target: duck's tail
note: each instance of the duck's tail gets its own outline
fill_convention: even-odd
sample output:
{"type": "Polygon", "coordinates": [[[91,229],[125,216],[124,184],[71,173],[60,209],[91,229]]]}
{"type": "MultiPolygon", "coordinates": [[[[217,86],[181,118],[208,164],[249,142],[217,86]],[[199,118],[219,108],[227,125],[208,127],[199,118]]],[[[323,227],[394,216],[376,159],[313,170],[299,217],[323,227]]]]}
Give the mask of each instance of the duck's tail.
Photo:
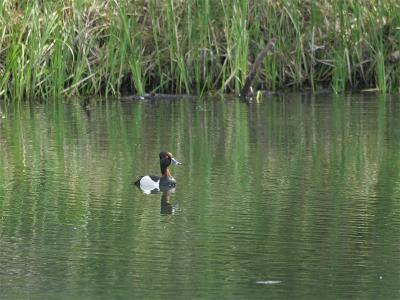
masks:
{"type": "Polygon", "coordinates": [[[134,183],[134,185],[137,185],[135,186],[140,187],[140,180],[145,176],[141,176],[137,177],[137,179],[134,183]]]}

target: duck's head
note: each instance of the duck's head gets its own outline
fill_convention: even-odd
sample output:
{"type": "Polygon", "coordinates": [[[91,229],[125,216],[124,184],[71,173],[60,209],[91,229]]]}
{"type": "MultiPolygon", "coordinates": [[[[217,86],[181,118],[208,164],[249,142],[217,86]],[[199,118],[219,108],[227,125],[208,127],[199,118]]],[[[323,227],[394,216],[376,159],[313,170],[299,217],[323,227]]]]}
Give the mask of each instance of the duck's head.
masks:
{"type": "Polygon", "coordinates": [[[171,164],[174,165],[181,165],[181,163],[175,159],[171,153],[166,151],[162,151],[159,155],[160,159],[160,166],[161,172],[163,176],[171,176],[168,168],[171,164]]]}

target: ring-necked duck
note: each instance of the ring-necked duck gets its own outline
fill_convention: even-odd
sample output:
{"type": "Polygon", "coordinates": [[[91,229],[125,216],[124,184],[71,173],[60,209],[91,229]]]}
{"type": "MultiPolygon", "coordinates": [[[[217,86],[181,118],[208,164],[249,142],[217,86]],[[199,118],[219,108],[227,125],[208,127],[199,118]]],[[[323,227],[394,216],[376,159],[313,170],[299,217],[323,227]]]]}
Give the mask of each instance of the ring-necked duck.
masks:
{"type": "Polygon", "coordinates": [[[181,165],[181,163],[176,160],[170,152],[163,151],[159,154],[160,162],[161,176],[147,175],[139,177],[135,184],[136,185],[145,192],[157,192],[165,188],[170,188],[176,186],[176,180],[172,176],[169,170],[169,165],[181,165]]]}

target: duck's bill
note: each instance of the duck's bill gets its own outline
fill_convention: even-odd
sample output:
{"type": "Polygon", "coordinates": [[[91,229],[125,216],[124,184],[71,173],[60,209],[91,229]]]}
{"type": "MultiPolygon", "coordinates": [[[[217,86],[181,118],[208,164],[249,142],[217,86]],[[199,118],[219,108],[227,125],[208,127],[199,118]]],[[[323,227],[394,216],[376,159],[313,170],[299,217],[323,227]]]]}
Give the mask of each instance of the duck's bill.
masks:
{"type": "Polygon", "coordinates": [[[174,158],[172,158],[171,161],[173,165],[181,165],[181,163],[174,158]]]}

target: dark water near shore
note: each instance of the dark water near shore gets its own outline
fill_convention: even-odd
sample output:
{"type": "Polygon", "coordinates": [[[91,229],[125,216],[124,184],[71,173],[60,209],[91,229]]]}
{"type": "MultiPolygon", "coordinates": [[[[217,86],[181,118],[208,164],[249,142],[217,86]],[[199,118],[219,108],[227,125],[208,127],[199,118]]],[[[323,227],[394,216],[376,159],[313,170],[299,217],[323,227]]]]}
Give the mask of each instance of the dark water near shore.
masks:
{"type": "Polygon", "coordinates": [[[0,299],[333,299],[400,299],[400,98],[362,95],[309,97],[296,94],[271,98],[259,103],[246,104],[234,99],[220,99],[143,102],[128,102],[91,100],[83,105],[78,101],[12,105],[1,104],[0,123],[0,299]],[[132,184],[138,175],[159,173],[158,152],[163,149],[170,151],[184,164],[171,170],[178,183],[174,194],[144,195],[132,184]]]}

